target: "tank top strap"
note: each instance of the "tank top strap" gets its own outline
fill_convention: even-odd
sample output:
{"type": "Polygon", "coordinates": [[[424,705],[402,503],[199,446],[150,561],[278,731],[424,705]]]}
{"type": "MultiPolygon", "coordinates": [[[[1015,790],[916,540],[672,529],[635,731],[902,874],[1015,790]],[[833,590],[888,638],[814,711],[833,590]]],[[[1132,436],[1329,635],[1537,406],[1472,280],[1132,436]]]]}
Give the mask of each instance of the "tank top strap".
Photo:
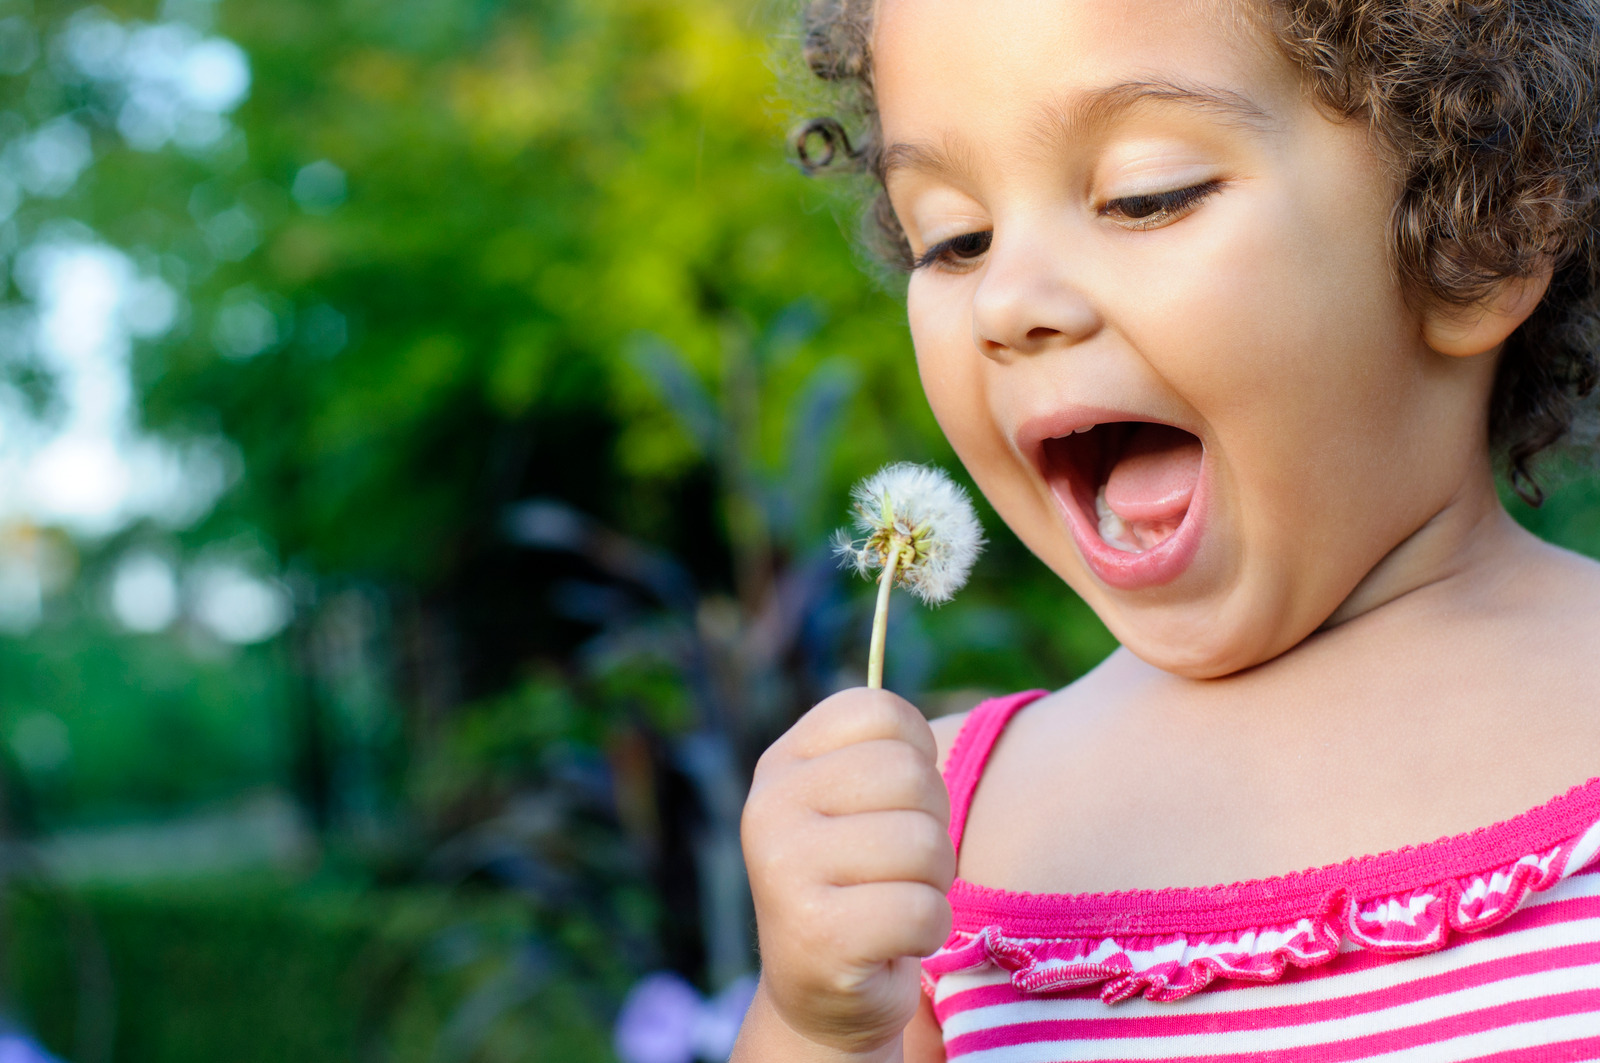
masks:
{"type": "Polygon", "coordinates": [[[943,775],[951,801],[950,835],[953,847],[959,851],[970,804],[994,745],[1010,720],[1021,709],[1049,693],[1044,690],[1032,690],[984,701],[974,708],[962,726],[952,746],[943,771],[943,775]]]}

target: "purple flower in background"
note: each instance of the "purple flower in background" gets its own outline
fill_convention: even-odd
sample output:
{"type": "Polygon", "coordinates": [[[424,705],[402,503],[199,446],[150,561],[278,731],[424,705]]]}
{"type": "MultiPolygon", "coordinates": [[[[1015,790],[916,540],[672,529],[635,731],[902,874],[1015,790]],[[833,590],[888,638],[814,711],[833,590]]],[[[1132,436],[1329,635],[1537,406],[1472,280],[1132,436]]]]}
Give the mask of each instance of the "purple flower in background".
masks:
{"type": "MultiPolygon", "coordinates": [[[[707,1003],[682,977],[668,971],[645,976],[630,990],[614,1029],[614,1047],[623,1063],[693,1063],[694,1059],[719,1062],[727,1060],[755,990],[755,978],[740,978],[707,1003]]],[[[3,1056],[0,1063],[10,1063],[3,1056]]]]}
{"type": "Polygon", "coordinates": [[[684,980],[671,972],[648,975],[631,989],[620,1013],[614,1031],[615,1048],[623,1063],[691,1063],[693,1056],[693,1031],[698,1011],[703,1005],[698,993],[684,980]]]}
{"type": "Polygon", "coordinates": [[[61,1063],[58,1059],[47,1052],[36,1042],[22,1034],[15,1032],[0,1032],[0,1063],[61,1063]]]}
{"type": "Polygon", "coordinates": [[[756,978],[748,976],[734,981],[706,1005],[700,1013],[695,1032],[695,1049],[699,1059],[724,1063],[730,1055],[744,1018],[753,1000],[756,988],[756,978]]]}

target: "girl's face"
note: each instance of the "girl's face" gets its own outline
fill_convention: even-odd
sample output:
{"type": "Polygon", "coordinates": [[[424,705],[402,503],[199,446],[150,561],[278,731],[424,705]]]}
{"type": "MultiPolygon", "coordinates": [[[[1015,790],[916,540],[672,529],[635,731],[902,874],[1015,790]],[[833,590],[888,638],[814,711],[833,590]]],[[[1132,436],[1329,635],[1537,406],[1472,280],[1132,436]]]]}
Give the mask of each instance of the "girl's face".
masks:
{"type": "Polygon", "coordinates": [[[980,488],[1028,546],[1089,601],[1125,645],[1153,664],[1189,676],[1223,675],[1274,657],[1316,630],[1393,549],[1487,475],[1486,406],[1494,355],[1453,359],[1429,350],[1391,272],[1385,234],[1396,191],[1359,124],[1335,123],[1304,96],[1295,69],[1229,0],[879,0],[874,57],[890,197],[918,258],[907,301],[921,377],[936,416],[980,488]]]}

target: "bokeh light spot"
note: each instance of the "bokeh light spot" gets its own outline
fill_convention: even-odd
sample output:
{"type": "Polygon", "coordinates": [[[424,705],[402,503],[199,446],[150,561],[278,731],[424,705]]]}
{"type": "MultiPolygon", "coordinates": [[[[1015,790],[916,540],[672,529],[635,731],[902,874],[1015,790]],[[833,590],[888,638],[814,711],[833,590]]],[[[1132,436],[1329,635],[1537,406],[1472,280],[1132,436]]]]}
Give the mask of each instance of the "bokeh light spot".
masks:
{"type": "Polygon", "coordinates": [[[229,360],[243,360],[255,357],[278,343],[280,338],[280,329],[277,317],[259,298],[245,291],[231,294],[217,314],[213,331],[213,340],[219,352],[229,360]]]}
{"type": "Polygon", "coordinates": [[[193,577],[193,615],[201,625],[222,641],[238,645],[259,643],[273,637],[285,628],[293,615],[289,593],[280,583],[259,578],[236,564],[214,562],[201,566],[193,577]]]}
{"type": "Polygon", "coordinates": [[[344,202],[348,194],[347,179],[343,170],[329,160],[320,160],[301,168],[296,175],[291,190],[292,197],[302,209],[311,214],[323,214],[330,213],[344,202]]]}
{"type": "Polygon", "coordinates": [[[13,726],[10,736],[10,746],[25,770],[35,774],[52,772],[62,767],[70,760],[72,751],[69,730],[57,715],[43,711],[25,715],[13,726]]]}
{"type": "Polygon", "coordinates": [[[142,551],[126,555],[117,566],[111,585],[111,607],[116,619],[128,630],[143,633],[154,633],[167,629],[177,617],[180,603],[177,577],[173,567],[166,559],[150,552],[142,551]]]}

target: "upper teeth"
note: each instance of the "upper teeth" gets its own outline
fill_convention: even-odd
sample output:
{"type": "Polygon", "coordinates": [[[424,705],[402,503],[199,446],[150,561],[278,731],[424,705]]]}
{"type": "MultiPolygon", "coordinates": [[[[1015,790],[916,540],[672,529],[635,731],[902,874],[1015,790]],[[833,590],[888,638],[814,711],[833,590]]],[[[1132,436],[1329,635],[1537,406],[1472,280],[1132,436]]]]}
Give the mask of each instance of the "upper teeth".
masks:
{"type": "Polygon", "coordinates": [[[1072,434],[1079,434],[1088,432],[1097,427],[1095,424],[1088,424],[1075,429],[1072,434]]]}

